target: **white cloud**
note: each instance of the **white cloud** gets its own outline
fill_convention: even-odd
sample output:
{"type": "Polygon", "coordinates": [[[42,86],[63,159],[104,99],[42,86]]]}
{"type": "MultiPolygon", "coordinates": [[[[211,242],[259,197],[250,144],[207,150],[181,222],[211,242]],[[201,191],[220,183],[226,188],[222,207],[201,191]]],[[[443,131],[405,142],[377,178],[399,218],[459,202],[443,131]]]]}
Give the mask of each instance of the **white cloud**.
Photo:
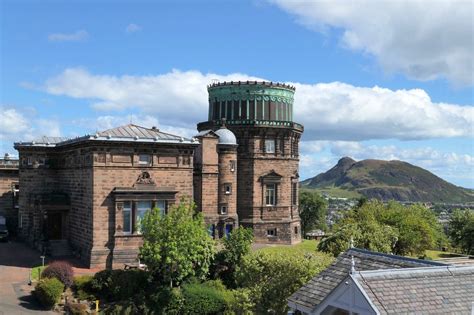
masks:
{"type": "Polygon", "coordinates": [[[48,36],[48,40],[54,42],[75,41],[83,41],[87,39],[88,39],[89,35],[87,31],[83,30],[79,30],[73,33],[57,33],[49,34],[48,36]]]}
{"type": "Polygon", "coordinates": [[[358,87],[338,82],[311,85],[292,83],[296,86],[295,103],[295,117],[305,125],[305,139],[361,140],[394,138],[403,140],[416,139],[459,137],[470,137],[474,135],[473,129],[474,107],[432,102],[429,96],[425,91],[420,89],[404,90],[392,90],[375,86],[371,88],[358,87]]]}
{"type": "Polygon", "coordinates": [[[143,28],[140,26],[136,24],[133,23],[129,24],[126,28],[126,33],[132,33],[140,31],[143,28]]]}
{"type": "MultiPolygon", "coordinates": [[[[404,140],[417,139],[459,137],[473,137],[473,129],[474,107],[432,102],[428,94],[422,89],[402,90],[393,90],[377,87],[358,87],[338,82],[332,83],[311,84],[290,83],[296,86],[295,103],[295,120],[305,125],[305,139],[358,140],[395,138],[404,140]]],[[[90,100],[92,107],[97,110],[110,111],[131,109],[140,110],[147,114],[153,114],[163,124],[189,129],[194,128],[196,122],[207,120],[208,100],[206,87],[214,78],[221,81],[252,80],[261,79],[243,74],[222,75],[210,73],[204,74],[198,71],[182,71],[176,70],[160,75],[136,76],[126,75],[122,76],[100,75],[92,74],[83,68],[68,68],[58,75],[46,81],[44,89],[51,94],[90,100]]]]}
{"type": "Polygon", "coordinates": [[[118,116],[106,115],[93,118],[83,118],[72,121],[72,124],[84,128],[85,132],[83,133],[92,133],[98,131],[102,131],[131,123],[149,128],[156,127],[161,131],[188,138],[194,137],[197,133],[195,126],[189,128],[166,125],[167,124],[161,124],[155,116],[151,115],[135,115],[118,116]]]}
{"type": "Polygon", "coordinates": [[[21,111],[21,112],[14,108],[10,108],[2,107],[0,110],[0,140],[2,140],[2,149],[7,150],[12,149],[3,147],[9,141],[26,141],[34,139],[44,135],[53,136],[59,136],[61,135],[59,122],[55,119],[48,119],[37,117],[35,113],[27,110],[21,111]]]}
{"type": "Polygon", "coordinates": [[[269,0],[284,10],[296,16],[299,22],[312,29],[329,34],[331,30],[342,30],[341,43],[346,48],[375,56],[382,68],[388,72],[400,72],[411,78],[421,80],[430,80],[444,77],[458,85],[472,85],[474,81],[474,65],[473,6],[472,1],[460,0],[445,1],[441,0],[407,0],[391,1],[361,0],[355,1],[335,0],[331,1],[279,0],[269,0]]]}
{"type": "Polygon", "coordinates": [[[28,122],[26,118],[22,114],[16,110],[12,108],[1,108],[0,130],[0,139],[8,138],[10,136],[27,130],[28,126],[28,122]]]}
{"type": "Polygon", "coordinates": [[[112,110],[139,109],[146,113],[154,113],[159,121],[166,124],[180,127],[195,128],[196,123],[207,118],[208,105],[206,85],[214,79],[225,81],[238,80],[261,80],[261,79],[237,73],[228,75],[204,74],[198,71],[183,71],[175,70],[162,75],[136,76],[123,75],[125,76],[94,75],[81,68],[69,68],[57,76],[46,81],[44,89],[49,93],[56,95],[64,95],[72,97],[92,100],[92,107],[97,110],[112,111],[112,110]]]}

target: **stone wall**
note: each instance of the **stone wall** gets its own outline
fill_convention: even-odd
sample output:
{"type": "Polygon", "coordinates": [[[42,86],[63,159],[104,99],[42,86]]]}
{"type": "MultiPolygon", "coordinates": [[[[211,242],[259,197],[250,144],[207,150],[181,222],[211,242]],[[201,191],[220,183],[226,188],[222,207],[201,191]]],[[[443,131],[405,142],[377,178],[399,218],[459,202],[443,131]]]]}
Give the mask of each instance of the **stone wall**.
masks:
{"type": "Polygon", "coordinates": [[[11,234],[16,232],[18,221],[18,216],[17,209],[14,204],[14,195],[12,187],[19,182],[19,173],[18,169],[4,169],[0,168],[0,216],[5,217],[7,226],[11,234]]]}

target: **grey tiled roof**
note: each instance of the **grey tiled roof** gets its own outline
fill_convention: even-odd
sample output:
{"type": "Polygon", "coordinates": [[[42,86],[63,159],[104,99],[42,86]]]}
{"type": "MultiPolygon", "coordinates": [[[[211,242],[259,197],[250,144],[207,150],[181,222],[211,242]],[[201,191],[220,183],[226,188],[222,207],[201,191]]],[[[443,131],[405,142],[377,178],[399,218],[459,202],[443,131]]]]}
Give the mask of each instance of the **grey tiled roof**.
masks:
{"type": "Polygon", "coordinates": [[[355,274],[354,278],[358,281],[372,302],[378,309],[381,314],[470,314],[474,297],[474,266],[448,266],[450,267],[415,268],[411,269],[361,272],[355,274]]]}
{"type": "Polygon", "coordinates": [[[188,139],[180,136],[163,132],[156,128],[147,128],[132,124],[126,125],[87,135],[81,137],[73,138],[49,137],[42,137],[36,140],[29,142],[16,142],[14,147],[32,146],[53,147],[66,145],[86,141],[119,141],[148,142],[171,143],[198,143],[192,139],[188,139]]]}
{"type": "Polygon", "coordinates": [[[342,281],[348,276],[351,269],[351,257],[354,257],[355,265],[355,270],[372,270],[389,269],[408,268],[432,266],[444,266],[445,264],[429,261],[407,258],[399,256],[379,253],[361,249],[352,248],[338,256],[334,263],[332,264],[302,287],[289,298],[288,301],[306,308],[312,309],[322,302],[325,297],[342,281]]]}

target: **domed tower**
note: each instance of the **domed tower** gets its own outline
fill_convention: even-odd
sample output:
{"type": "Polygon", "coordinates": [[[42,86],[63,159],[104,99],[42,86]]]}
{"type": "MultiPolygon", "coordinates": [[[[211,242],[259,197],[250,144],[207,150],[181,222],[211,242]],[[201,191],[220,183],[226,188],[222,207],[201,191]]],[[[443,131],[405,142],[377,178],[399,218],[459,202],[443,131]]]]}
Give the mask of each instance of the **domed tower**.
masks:
{"type": "Polygon", "coordinates": [[[224,124],[237,138],[237,211],[240,225],[253,228],[256,242],[291,244],[301,242],[300,221],[298,209],[298,175],[299,155],[298,144],[303,131],[303,126],[293,122],[293,103],[295,88],[284,84],[269,82],[222,82],[208,86],[209,100],[209,120],[198,124],[198,131],[216,130],[224,124]]]}
{"type": "Polygon", "coordinates": [[[237,167],[236,163],[237,157],[237,141],[234,133],[224,126],[216,130],[207,130],[201,131],[197,137],[200,142],[200,146],[195,150],[194,183],[194,198],[199,211],[203,213],[206,223],[210,228],[210,232],[214,238],[220,238],[229,234],[238,225],[237,204],[237,167]]]}

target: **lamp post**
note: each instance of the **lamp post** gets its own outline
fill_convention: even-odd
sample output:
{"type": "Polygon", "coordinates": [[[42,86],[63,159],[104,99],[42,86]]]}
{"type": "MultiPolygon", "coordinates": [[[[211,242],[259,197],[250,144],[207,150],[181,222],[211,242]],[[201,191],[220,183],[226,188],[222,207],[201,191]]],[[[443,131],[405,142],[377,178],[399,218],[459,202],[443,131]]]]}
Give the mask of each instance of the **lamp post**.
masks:
{"type": "Polygon", "coordinates": [[[44,268],[44,264],[45,256],[43,255],[39,257],[42,259],[42,267],[40,271],[39,272],[39,280],[41,280],[41,273],[44,268]]]}

